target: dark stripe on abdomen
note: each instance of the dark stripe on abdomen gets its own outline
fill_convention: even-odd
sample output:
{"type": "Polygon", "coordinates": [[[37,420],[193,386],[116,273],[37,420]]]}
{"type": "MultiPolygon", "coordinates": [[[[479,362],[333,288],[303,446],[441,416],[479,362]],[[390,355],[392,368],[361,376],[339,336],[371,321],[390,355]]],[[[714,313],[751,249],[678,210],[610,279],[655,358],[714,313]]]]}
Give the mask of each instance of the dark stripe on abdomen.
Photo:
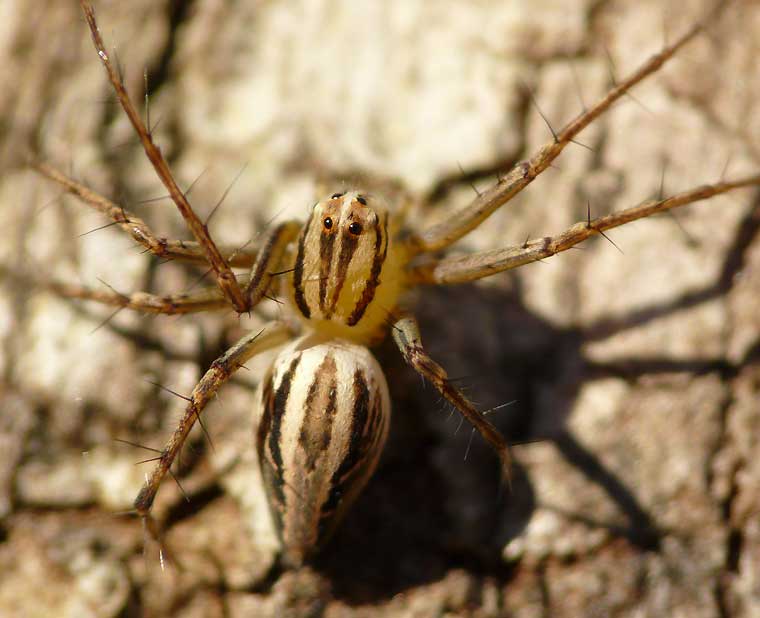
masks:
{"type": "Polygon", "coordinates": [[[354,404],[351,414],[352,418],[351,431],[347,452],[339,467],[332,476],[328,498],[321,507],[320,518],[320,537],[325,526],[338,506],[346,488],[350,487],[353,480],[349,478],[359,465],[363,463],[369,446],[365,440],[365,429],[368,421],[370,392],[367,384],[361,371],[357,370],[354,374],[352,389],[354,397],[354,404]]]}
{"type": "Polygon", "coordinates": [[[271,379],[264,391],[264,412],[259,429],[258,442],[260,459],[263,468],[268,468],[268,461],[264,454],[267,447],[270,454],[272,467],[269,471],[269,482],[275,493],[275,498],[280,509],[284,509],[285,504],[284,483],[284,468],[282,454],[280,447],[282,422],[290,392],[292,380],[302,357],[298,355],[291,363],[283,375],[279,385],[275,391],[271,391],[271,379]]]}
{"type": "Polygon", "coordinates": [[[299,444],[305,455],[304,465],[307,472],[312,472],[316,469],[318,462],[326,453],[330,445],[334,416],[336,411],[338,386],[337,381],[337,365],[332,355],[328,353],[313,376],[313,380],[309,388],[304,406],[305,412],[299,434],[299,444]]]}

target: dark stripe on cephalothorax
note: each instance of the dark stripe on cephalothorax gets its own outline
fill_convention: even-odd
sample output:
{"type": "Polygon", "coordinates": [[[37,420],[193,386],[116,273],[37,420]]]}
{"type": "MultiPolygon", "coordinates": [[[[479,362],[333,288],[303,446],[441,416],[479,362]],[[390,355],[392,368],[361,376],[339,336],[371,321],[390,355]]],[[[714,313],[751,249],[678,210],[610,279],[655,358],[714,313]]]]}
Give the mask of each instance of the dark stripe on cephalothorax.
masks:
{"type": "Polygon", "coordinates": [[[332,296],[329,307],[325,315],[326,318],[330,318],[333,314],[336,308],[339,297],[347,278],[347,273],[349,266],[358,246],[359,238],[349,233],[341,233],[340,250],[336,271],[331,273],[331,280],[334,280],[334,286],[332,296]]]}
{"type": "Polygon", "coordinates": [[[305,318],[310,318],[311,312],[306,301],[304,293],[303,282],[305,243],[310,227],[314,218],[312,214],[307,221],[298,241],[297,255],[295,260],[293,280],[294,292],[294,299],[297,306],[305,318]]]}
{"type": "Polygon", "coordinates": [[[332,355],[328,353],[316,371],[308,391],[304,407],[305,413],[299,434],[299,444],[305,454],[305,469],[311,472],[315,470],[319,459],[327,450],[330,445],[334,415],[336,410],[337,398],[337,365],[332,355]]]}
{"type": "Polygon", "coordinates": [[[334,229],[331,231],[326,232],[322,230],[320,236],[320,257],[319,280],[319,306],[321,311],[324,312],[328,284],[334,249],[335,240],[338,234],[338,230],[334,229]]]}
{"type": "Polygon", "coordinates": [[[354,374],[352,387],[353,395],[353,402],[351,432],[346,455],[338,468],[331,477],[329,494],[327,499],[321,507],[320,518],[320,527],[327,524],[330,517],[336,509],[346,489],[351,483],[348,477],[364,460],[367,448],[364,438],[368,418],[370,391],[361,371],[357,370],[354,374]]]}
{"type": "Polygon", "coordinates": [[[360,321],[369,305],[374,298],[376,290],[380,283],[380,274],[387,255],[388,244],[389,240],[387,230],[388,216],[386,212],[384,219],[382,228],[378,225],[376,228],[376,233],[375,252],[369,277],[365,284],[362,294],[354,309],[348,319],[347,324],[350,326],[354,326],[360,321]]]}
{"type": "Polygon", "coordinates": [[[274,488],[281,504],[284,505],[285,498],[283,489],[284,483],[284,470],[282,454],[280,447],[282,422],[290,392],[292,381],[301,359],[300,353],[291,363],[283,375],[279,385],[270,397],[271,407],[271,421],[268,433],[268,447],[274,467],[274,488]]]}

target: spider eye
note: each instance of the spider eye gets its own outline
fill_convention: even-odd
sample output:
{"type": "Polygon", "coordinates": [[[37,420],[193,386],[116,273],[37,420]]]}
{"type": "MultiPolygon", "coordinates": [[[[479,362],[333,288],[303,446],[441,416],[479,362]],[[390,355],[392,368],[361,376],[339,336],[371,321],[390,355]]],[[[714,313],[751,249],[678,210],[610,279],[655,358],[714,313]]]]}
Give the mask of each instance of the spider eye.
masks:
{"type": "Polygon", "coordinates": [[[331,199],[336,199],[341,197],[346,193],[335,193],[331,195],[331,199]]]}
{"type": "Polygon", "coordinates": [[[331,229],[333,225],[333,221],[330,217],[326,217],[323,222],[325,229],[331,229]]]}
{"type": "Polygon", "coordinates": [[[365,197],[363,196],[357,196],[356,200],[361,204],[366,206],[367,205],[367,201],[365,197]]]}
{"type": "Polygon", "coordinates": [[[351,234],[358,236],[362,231],[362,225],[356,222],[354,222],[349,225],[348,229],[351,234]]]}

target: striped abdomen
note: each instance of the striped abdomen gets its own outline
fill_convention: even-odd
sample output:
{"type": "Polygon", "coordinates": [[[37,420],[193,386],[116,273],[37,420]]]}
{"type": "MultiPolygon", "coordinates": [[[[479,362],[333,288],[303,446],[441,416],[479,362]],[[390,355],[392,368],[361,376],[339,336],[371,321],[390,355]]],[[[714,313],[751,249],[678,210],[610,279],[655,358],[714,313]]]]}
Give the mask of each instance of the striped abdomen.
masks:
{"type": "Polygon", "coordinates": [[[311,334],[295,342],[281,352],[261,389],[261,414],[257,435],[257,450],[272,514],[282,542],[285,562],[296,567],[321,547],[374,471],[388,433],[390,406],[387,385],[379,365],[367,348],[340,340],[324,341],[311,334]]]}
{"type": "Polygon", "coordinates": [[[295,307],[302,317],[323,333],[359,341],[370,340],[387,318],[388,312],[392,311],[403,286],[403,274],[398,248],[394,248],[388,226],[388,213],[373,197],[353,192],[335,195],[316,204],[298,240],[292,279],[292,296],[295,307]]]}

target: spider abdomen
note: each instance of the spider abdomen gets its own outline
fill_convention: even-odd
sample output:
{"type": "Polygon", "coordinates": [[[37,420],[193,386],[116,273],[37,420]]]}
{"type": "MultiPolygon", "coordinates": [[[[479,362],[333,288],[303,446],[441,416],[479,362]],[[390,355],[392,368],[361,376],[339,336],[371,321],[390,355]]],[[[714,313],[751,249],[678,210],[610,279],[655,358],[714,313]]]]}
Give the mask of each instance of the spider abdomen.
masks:
{"type": "Polygon", "coordinates": [[[279,354],[261,388],[261,415],[256,438],[257,451],[270,507],[277,530],[282,542],[285,563],[297,566],[323,545],[375,469],[387,436],[390,414],[390,404],[386,380],[377,362],[367,348],[342,340],[326,340],[315,335],[307,335],[287,347],[279,354]]]}

